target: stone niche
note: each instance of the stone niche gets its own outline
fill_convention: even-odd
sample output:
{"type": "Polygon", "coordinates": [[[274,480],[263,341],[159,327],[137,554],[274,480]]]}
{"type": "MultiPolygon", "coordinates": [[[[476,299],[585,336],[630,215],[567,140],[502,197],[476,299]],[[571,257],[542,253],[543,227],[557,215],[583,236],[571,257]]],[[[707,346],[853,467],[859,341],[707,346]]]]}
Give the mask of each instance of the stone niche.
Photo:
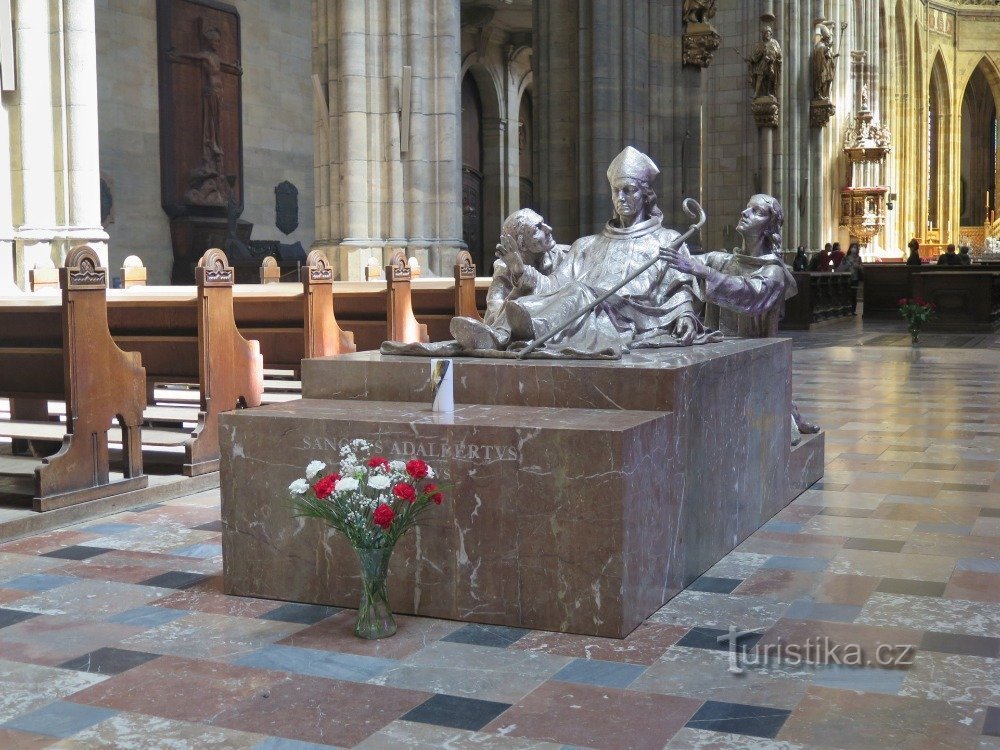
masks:
{"type": "Polygon", "coordinates": [[[314,520],[293,518],[287,487],[313,458],[336,464],[340,445],[357,436],[371,440],[388,458],[424,457],[449,485],[446,504],[429,510],[424,524],[403,538],[392,557],[389,592],[394,611],[451,619],[622,638],[761,525],[823,473],[823,435],[812,437],[794,450],[789,445],[791,346],[785,340],[735,340],[699,347],[633,353],[620,361],[583,361],[454,359],[456,412],[447,416],[429,411],[428,359],[366,353],[303,361],[303,400],[223,415],[221,428],[224,583],[229,594],[355,607],[359,597],[358,565],[347,542],[314,520]]]}

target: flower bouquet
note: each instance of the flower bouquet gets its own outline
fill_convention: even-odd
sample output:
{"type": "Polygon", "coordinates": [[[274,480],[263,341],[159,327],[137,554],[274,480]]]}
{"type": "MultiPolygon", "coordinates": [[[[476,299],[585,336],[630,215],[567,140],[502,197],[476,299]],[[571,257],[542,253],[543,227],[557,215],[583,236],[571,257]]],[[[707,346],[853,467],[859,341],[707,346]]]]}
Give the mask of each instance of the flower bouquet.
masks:
{"type": "Polygon", "coordinates": [[[898,300],[900,314],[907,322],[912,344],[917,344],[921,327],[934,315],[935,307],[933,303],[924,301],[921,297],[915,297],[911,299],[903,298],[898,300]]]}
{"type": "Polygon", "coordinates": [[[332,471],[322,461],[312,461],[306,468],[305,478],[296,479],[289,486],[296,516],[321,519],[346,537],[359,557],[362,576],[362,595],[354,632],[359,637],[373,639],[391,636],[397,629],[389,607],[386,583],[390,556],[396,543],[403,534],[416,523],[430,504],[442,504],[444,497],[441,488],[429,481],[435,477],[433,469],[420,459],[390,461],[385,457],[372,454],[373,446],[365,440],[355,439],[340,449],[341,460],[337,471],[332,471]]]}

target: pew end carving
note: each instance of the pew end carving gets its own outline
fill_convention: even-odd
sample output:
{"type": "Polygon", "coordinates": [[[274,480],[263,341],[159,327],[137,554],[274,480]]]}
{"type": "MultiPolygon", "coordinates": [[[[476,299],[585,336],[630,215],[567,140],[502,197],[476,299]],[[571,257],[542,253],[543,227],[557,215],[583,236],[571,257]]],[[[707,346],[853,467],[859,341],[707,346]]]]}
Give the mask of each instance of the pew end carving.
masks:
{"type": "Polygon", "coordinates": [[[408,343],[426,343],[430,340],[426,325],[419,323],[414,315],[413,309],[411,284],[412,276],[405,254],[402,250],[397,250],[393,254],[389,264],[385,268],[387,291],[387,340],[408,343]]]}
{"type": "Polygon", "coordinates": [[[147,270],[138,256],[134,255],[130,255],[125,258],[121,270],[121,277],[122,287],[126,289],[138,286],[146,287],[147,281],[147,270]]]}
{"type": "Polygon", "coordinates": [[[454,270],[455,292],[455,316],[469,317],[478,320],[483,320],[477,305],[476,280],[476,267],[469,251],[463,250],[458,253],[454,270]]]}

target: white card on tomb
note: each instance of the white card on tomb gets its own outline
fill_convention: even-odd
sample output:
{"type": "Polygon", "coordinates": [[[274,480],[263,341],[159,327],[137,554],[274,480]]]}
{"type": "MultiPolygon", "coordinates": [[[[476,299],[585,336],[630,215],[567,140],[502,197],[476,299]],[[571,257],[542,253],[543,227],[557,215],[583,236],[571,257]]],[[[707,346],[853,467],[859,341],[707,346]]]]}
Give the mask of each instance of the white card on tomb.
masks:
{"type": "Polygon", "coordinates": [[[430,364],[431,368],[432,412],[452,413],[454,409],[453,378],[452,359],[431,359],[430,364]]]}

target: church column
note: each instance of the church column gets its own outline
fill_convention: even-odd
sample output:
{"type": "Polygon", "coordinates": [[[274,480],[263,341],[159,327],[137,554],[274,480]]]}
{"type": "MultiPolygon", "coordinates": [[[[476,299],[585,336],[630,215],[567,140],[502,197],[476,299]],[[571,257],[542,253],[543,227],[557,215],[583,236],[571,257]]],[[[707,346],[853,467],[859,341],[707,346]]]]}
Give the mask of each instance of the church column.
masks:
{"type": "Polygon", "coordinates": [[[20,167],[19,180],[15,179],[15,223],[19,223],[15,238],[15,273],[22,288],[27,283],[27,270],[40,260],[52,258],[58,223],[55,178],[56,150],[55,136],[56,114],[53,107],[58,81],[52,67],[53,40],[60,34],[50,3],[36,0],[19,0],[15,7],[15,41],[18,58],[18,75],[16,95],[19,115],[20,167]]]}
{"type": "MultiPolygon", "coordinates": [[[[317,148],[317,171],[322,176],[328,167],[329,209],[317,206],[317,246],[328,251],[342,278],[361,279],[369,257],[382,262],[384,248],[403,246],[436,271],[451,269],[455,252],[461,246],[460,165],[457,144],[459,46],[458,41],[458,4],[448,0],[369,0],[362,4],[348,0],[316,0],[316,16],[328,21],[317,28],[315,71],[328,96],[331,126],[328,154],[317,148]],[[409,107],[405,111],[402,87],[404,65],[412,69],[409,107]]],[[[322,127],[317,126],[317,138],[324,138],[322,127]]]]}
{"type": "Polygon", "coordinates": [[[106,266],[108,236],[101,225],[97,79],[96,62],[96,36],[94,0],[71,0],[65,4],[66,158],[68,197],[68,214],[65,234],[68,241],[66,250],[84,244],[92,246],[106,266]]]}

